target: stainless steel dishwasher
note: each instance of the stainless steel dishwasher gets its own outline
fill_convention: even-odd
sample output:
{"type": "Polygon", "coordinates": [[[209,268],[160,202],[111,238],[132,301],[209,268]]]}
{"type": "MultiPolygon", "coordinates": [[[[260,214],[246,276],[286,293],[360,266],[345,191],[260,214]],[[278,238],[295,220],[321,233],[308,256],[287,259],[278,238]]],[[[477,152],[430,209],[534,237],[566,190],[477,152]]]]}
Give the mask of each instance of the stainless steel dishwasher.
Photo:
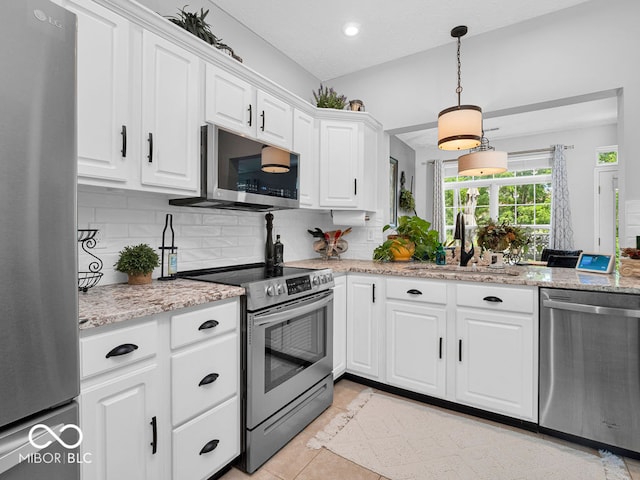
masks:
{"type": "Polygon", "coordinates": [[[539,422],[541,427],[640,453],[640,295],[554,289],[540,289],[540,375],[539,422]]]}

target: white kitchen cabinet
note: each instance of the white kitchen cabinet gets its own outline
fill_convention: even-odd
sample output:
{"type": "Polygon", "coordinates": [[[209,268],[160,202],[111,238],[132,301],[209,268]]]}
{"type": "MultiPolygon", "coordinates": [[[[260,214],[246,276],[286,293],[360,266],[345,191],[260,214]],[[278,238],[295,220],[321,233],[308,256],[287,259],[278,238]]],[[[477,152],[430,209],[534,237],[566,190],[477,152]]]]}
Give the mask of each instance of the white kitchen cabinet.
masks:
{"type": "Polygon", "coordinates": [[[77,15],[77,130],[78,174],[80,178],[86,177],[109,182],[113,185],[126,184],[131,173],[131,164],[136,162],[136,151],[129,142],[132,127],[131,92],[129,86],[130,64],[130,21],[95,3],[91,0],[55,0],[59,4],[77,15]]]}
{"type": "Polygon", "coordinates": [[[298,195],[300,208],[318,208],[319,184],[319,174],[318,149],[319,141],[318,137],[319,133],[314,118],[307,114],[295,108],[293,120],[293,151],[299,154],[298,172],[299,180],[299,186],[298,195]]]}
{"type": "Polygon", "coordinates": [[[199,107],[200,67],[201,63],[198,57],[184,49],[148,31],[142,31],[143,68],[142,73],[142,104],[143,160],[141,164],[141,184],[146,185],[173,188],[189,191],[197,191],[199,179],[200,153],[199,107]]]}
{"type": "Polygon", "coordinates": [[[378,154],[378,134],[371,126],[366,123],[345,118],[344,120],[328,119],[320,120],[319,203],[320,208],[371,210],[376,210],[378,154]]]}
{"type": "Polygon", "coordinates": [[[293,126],[293,107],[287,103],[266,92],[256,88],[249,83],[226,71],[211,64],[206,64],[205,106],[205,117],[207,121],[231,130],[288,150],[292,150],[293,126]]]}
{"type": "Polygon", "coordinates": [[[353,275],[349,274],[347,280],[347,371],[356,374],[372,379],[381,380],[380,373],[380,364],[383,360],[380,356],[382,343],[381,332],[381,324],[384,313],[384,300],[383,281],[380,277],[361,275],[353,275]]]}
{"type": "Polygon", "coordinates": [[[459,285],[457,289],[456,334],[455,401],[498,413],[533,421],[537,420],[537,341],[537,307],[536,290],[532,288],[510,287],[501,287],[490,285],[459,285]]]}
{"type": "Polygon", "coordinates": [[[333,305],[333,378],[335,379],[341,375],[346,371],[347,351],[347,275],[334,276],[335,285],[333,289],[334,294],[333,305]]]}

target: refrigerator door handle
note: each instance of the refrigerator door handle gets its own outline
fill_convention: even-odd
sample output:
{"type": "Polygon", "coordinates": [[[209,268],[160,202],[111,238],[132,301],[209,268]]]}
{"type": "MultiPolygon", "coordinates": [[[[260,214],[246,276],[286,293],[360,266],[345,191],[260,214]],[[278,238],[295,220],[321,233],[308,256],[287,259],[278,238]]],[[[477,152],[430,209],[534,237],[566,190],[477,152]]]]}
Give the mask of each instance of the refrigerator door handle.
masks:
{"type": "Polygon", "coordinates": [[[30,438],[31,428],[27,434],[5,444],[0,444],[0,475],[15,467],[23,459],[46,448],[52,443],[58,440],[65,424],[59,424],[45,429],[38,435],[30,438]]]}

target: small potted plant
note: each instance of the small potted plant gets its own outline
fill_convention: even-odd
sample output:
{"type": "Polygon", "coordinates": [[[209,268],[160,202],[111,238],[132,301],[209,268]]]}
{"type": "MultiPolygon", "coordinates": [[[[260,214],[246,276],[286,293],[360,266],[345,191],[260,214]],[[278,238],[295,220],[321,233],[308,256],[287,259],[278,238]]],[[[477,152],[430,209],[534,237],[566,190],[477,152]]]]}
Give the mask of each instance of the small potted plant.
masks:
{"type": "MultiPolygon", "coordinates": [[[[413,216],[401,216],[398,220],[398,224],[394,229],[396,234],[390,234],[385,242],[374,250],[374,260],[385,261],[408,261],[413,258],[422,261],[429,261],[434,260],[437,249],[440,244],[438,231],[430,229],[431,224],[427,221],[415,215],[413,216]]],[[[389,225],[383,226],[383,232],[393,228],[389,225]]]]}
{"type": "Polygon", "coordinates": [[[319,108],[332,108],[342,110],[344,109],[347,103],[347,98],[343,95],[338,95],[333,88],[323,87],[321,83],[318,92],[313,91],[313,95],[316,102],[316,106],[319,108]]]}
{"type": "Polygon", "coordinates": [[[141,244],[133,246],[126,246],[119,253],[119,259],[114,265],[116,271],[122,272],[128,274],[128,284],[133,285],[147,284],[151,282],[151,275],[153,271],[159,264],[159,257],[153,248],[146,244],[141,244]]]}

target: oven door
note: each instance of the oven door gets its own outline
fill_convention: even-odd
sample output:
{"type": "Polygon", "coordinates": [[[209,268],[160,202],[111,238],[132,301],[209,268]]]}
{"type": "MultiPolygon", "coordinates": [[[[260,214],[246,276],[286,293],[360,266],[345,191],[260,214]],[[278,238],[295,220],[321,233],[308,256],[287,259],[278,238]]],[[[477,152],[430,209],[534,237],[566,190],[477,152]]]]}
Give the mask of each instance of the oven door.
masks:
{"type": "Polygon", "coordinates": [[[279,305],[257,312],[248,312],[247,353],[247,428],[252,429],[312,387],[332,372],[333,316],[333,291],[328,291],[279,305]]]}

